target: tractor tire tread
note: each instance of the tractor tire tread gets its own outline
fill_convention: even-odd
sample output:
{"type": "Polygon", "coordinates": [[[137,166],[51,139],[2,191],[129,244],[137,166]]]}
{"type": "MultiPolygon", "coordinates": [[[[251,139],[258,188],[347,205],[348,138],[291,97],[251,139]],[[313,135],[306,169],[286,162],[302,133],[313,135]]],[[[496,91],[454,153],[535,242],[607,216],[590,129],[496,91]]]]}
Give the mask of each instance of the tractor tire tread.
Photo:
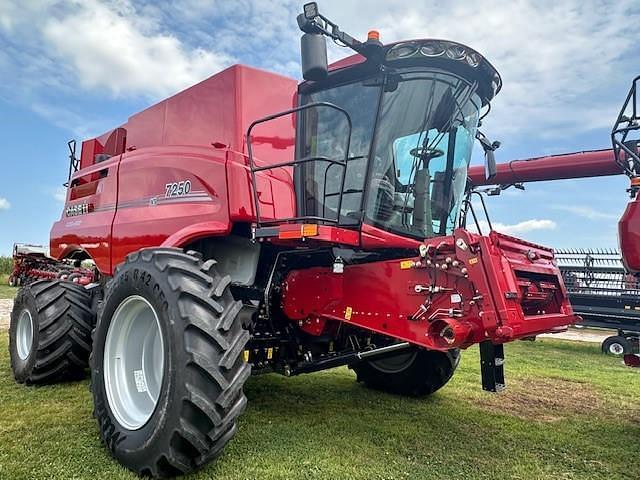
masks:
{"type": "Polygon", "coordinates": [[[12,313],[12,323],[17,322],[17,317],[22,310],[27,296],[32,296],[37,312],[32,312],[37,333],[36,338],[37,342],[32,353],[35,357],[30,370],[26,375],[16,376],[17,381],[32,385],[53,383],[62,381],[79,379],[85,376],[91,347],[90,331],[95,321],[95,315],[91,308],[91,294],[80,285],[61,280],[40,280],[20,288],[12,313]]]}
{"type": "MultiPolygon", "coordinates": [[[[153,280],[163,277],[170,290],[164,299],[175,306],[176,318],[172,329],[181,340],[181,353],[176,359],[184,358],[183,363],[175,366],[179,374],[175,376],[175,396],[171,403],[180,403],[179,415],[167,417],[166,432],[145,461],[135,464],[126,462],[113,439],[118,429],[107,416],[105,401],[94,395],[102,439],[113,455],[138,474],[159,477],[170,477],[191,472],[217,457],[236,431],[236,422],[246,403],[243,386],[251,371],[250,366],[243,361],[242,351],[250,335],[235,318],[239,312],[238,303],[233,299],[226,278],[216,273],[214,260],[203,260],[201,255],[194,255],[175,248],[155,248],[142,250],[128,256],[124,263],[117,268],[112,282],[119,281],[118,272],[135,268],[151,273],[153,280]]],[[[105,299],[99,312],[98,326],[102,320],[102,314],[112,292],[116,289],[110,283],[105,294],[105,299]]],[[[93,353],[91,359],[92,372],[96,370],[95,358],[93,353]]]]}

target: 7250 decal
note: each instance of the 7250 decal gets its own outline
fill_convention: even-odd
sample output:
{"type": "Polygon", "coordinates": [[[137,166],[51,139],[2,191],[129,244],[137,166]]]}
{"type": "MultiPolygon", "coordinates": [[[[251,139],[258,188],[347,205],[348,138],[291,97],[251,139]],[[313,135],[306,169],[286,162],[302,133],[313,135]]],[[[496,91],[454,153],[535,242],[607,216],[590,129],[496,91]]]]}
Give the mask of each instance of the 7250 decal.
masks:
{"type": "Polygon", "coordinates": [[[168,198],[181,196],[189,194],[191,190],[191,180],[183,180],[183,181],[167,183],[165,186],[165,197],[168,198]]]}

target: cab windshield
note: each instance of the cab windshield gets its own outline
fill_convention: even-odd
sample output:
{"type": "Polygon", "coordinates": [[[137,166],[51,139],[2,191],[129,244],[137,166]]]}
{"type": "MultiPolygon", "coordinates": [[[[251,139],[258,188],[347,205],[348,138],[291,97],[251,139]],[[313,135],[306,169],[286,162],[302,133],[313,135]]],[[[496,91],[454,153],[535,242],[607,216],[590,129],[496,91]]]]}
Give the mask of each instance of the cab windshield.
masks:
{"type": "Polygon", "coordinates": [[[481,102],[476,92],[476,86],[448,72],[422,69],[404,70],[387,77],[384,83],[356,82],[303,96],[303,103],[328,102],[345,109],[351,118],[352,127],[350,143],[344,117],[326,108],[310,109],[302,118],[301,156],[323,156],[329,158],[346,159],[347,165],[344,186],[342,190],[342,168],[320,163],[305,165],[304,181],[305,191],[303,200],[306,215],[333,214],[343,226],[363,221],[406,236],[421,238],[450,234],[455,226],[466,183],[467,171],[477,127],[481,102]],[[338,200],[342,191],[342,204],[338,215],[338,200]]]}

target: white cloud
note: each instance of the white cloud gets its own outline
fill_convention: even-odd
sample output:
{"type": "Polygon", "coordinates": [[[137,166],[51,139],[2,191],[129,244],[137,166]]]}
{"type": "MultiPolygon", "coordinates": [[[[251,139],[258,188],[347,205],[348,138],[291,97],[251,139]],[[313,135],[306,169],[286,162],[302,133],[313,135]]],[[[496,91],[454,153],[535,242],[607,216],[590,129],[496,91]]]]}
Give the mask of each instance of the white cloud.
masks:
{"type": "Polygon", "coordinates": [[[0,197],[0,210],[8,210],[11,208],[11,204],[10,203],[6,198],[0,197]]]}
{"type": "Polygon", "coordinates": [[[55,200],[63,204],[66,200],[67,191],[66,187],[62,186],[58,186],[52,191],[52,195],[55,200]]]}
{"type": "MultiPolygon", "coordinates": [[[[268,2],[205,0],[184,0],[180,2],[161,2],[122,0],[5,0],[0,1],[0,41],[7,44],[0,53],[0,76],[13,75],[21,90],[63,91],[72,96],[83,90],[110,95],[160,98],[208,76],[237,60],[299,77],[299,35],[295,19],[302,6],[297,0],[275,0],[268,2]],[[9,61],[1,59],[3,54],[10,55],[9,61]]],[[[480,8],[468,2],[450,2],[445,9],[437,0],[418,0],[409,3],[371,0],[363,11],[362,1],[324,0],[320,10],[357,38],[364,38],[371,27],[379,30],[384,43],[411,38],[438,37],[460,41],[482,52],[502,74],[505,86],[494,102],[492,114],[485,121],[487,133],[494,137],[560,138],[610,126],[636,68],[639,49],[632,35],[620,34],[640,22],[640,4],[635,0],[588,2],[581,0],[486,0],[480,8]]],[[[332,60],[352,54],[350,50],[329,44],[332,60]]],[[[0,96],[16,95],[15,89],[0,86],[0,96]]]]}
{"type": "Polygon", "coordinates": [[[155,98],[166,96],[207,77],[232,63],[232,56],[215,50],[215,45],[199,48],[188,45],[165,27],[159,19],[141,14],[142,6],[134,7],[130,0],[65,0],[53,3],[26,2],[23,8],[16,8],[17,2],[9,1],[0,6],[0,35],[4,31],[8,38],[15,36],[22,46],[40,54],[28,65],[21,65],[26,69],[33,66],[39,81],[59,81],[60,89],[81,87],[100,92],[107,91],[116,96],[131,96],[142,95],[155,98]],[[18,34],[21,27],[28,27],[29,35],[18,34]]]}
{"type": "Polygon", "coordinates": [[[501,135],[523,132],[536,136],[556,136],[610,126],[634,75],[636,64],[628,60],[639,57],[637,43],[631,36],[620,35],[622,25],[629,26],[640,23],[640,6],[637,0],[622,0],[618,2],[586,2],[582,0],[538,0],[520,1],[490,0],[482,2],[482,8],[474,8],[467,2],[449,2],[446,8],[439,8],[437,1],[391,2],[380,0],[367,3],[366,13],[362,13],[361,3],[332,0],[322,4],[322,9],[348,31],[362,37],[370,27],[379,29],[384,42],[413,38],[435,37],[460,41],[480,51],[501,73],[505,86],[494,102],[493,111],[485,123],[501,135]]]}
{"type": "Polygon", "coordinates": [[[149,20],[138,20],[137,13],[132,5],[125,1],[110,5],[93,0],[72,3],[75,8],[66,16],[59,18],[48,18],[42,26],[42,34],[51,51],[72,68],[76,82],[88,89],[107,89],[117,95],[145,94],[162,96],[193,84],[229,64],[232,59],[227,55],[204,49],[187,47],[175,36],[161,30],[160,26],[149,20]]]}
{"type": "Polygon", "coordinates": [[[577,216],[591,220],[617,220],[620,216],[620,214],[612,213],[608,213],[600,211],[592,207],[581,205],[582,206],[574,205],[557,205],[552,207],[553,209],[567,212],[577,216]]]}
{"type": "MultiPolygon", "coordinates": [[[[552,230],[556,229],[557,225],[554,221],[547,219],[530,219],[514,224],[505,224],[498,222],[492,222],[493,229],[498,232],[513,235],[528,233],[533,231],[546,230],[552,230]]],[[[489,224],[484,220],[479,220],[480,228],[483,234],[487,234],[489,230],[489,224]]],[[[475,225],[470,225],[471,229],[475,231],[475,225]]]]}

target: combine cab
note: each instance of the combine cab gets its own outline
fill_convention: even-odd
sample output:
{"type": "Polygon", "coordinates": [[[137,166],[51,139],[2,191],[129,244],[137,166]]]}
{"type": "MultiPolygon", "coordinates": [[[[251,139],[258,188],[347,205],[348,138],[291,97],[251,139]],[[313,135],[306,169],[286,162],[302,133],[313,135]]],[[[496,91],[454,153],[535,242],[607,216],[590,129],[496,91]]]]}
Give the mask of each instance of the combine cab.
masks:
{"type": "Polygon", "coordinates": [[[479,119],[501,87],[500,75],[482,55],[467,46],[444,40],[414,40],[383,45],[375,31],[362,43],[343,32],[310,3],[301,15],[303,83],[245,66],[234,66],[136,115],[116,129],[83,142],[79,160],[73,150],[65,211],[51,231],[51,253],[57,258],[92,259],[98,273],[86,288],[63,281],[38,282],[18,293],[12,318],[11,341],[13,371],[20,382],[41,383],[82,375],[91,349],[91,387],[102,438],[110,452],[127,467],[142,475],[169,476],[189,472],[217,457],[236,431],[236,420],[247,404],[242,388],[250,374],[276,372],[288,376],[348,365],[366,386],[404,395],[428,395],[443,387],[453,375],[462,349],[480,343],[483,389],[496,392],[504,388],[504,343],[540,333],[561,331],[576,320],[551,249],[494,232],[482,236],[466,230],[467,212],[473,215],[466,173],[476,138],[487,153],[487,175],[494,175],[493,144],[478,132],[479,119]],[[326,36],[353,49],[355,54],[329,67],[326,60],[326,36]],[[68,333],[52,341],[37,326],[57,321],[68,333]],[[49,311],[36,305],[60,307],[49,311]]]}

